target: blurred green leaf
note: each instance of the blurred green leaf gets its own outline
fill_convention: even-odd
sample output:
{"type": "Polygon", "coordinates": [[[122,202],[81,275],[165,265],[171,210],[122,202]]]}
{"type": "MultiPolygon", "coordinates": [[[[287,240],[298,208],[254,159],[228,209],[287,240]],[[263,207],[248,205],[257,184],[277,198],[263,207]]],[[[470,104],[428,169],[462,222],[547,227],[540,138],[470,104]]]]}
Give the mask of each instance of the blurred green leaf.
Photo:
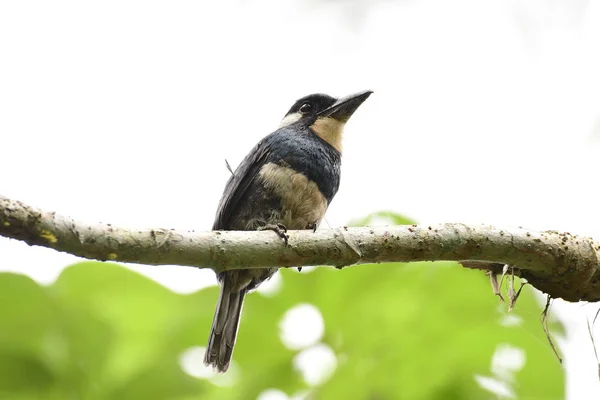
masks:
{"type": "Polygon", "coordinates": [[[202,323],[208,323],[198,311],[192,296],[184,296],[174,293],[155,282],[121,266],[108,263],[84,262],[66,269],[50,289],[70,315],[77,316],[83,315],[92,316],[106,325],[107,330],[79,328],[80,335],[74,340],[83,351],[97,354],[83,358],[88,362],[87,373],[94,383],[96,395],[106,398],[172,398],[201,392],[208,383],[191,377],[184,373],[179,366],[179,357],[187,348],[198,344],[198,339],[190,336],[200,334],[202,323]]]}
{"type": "Polygon", "coordinates": [[[331,346],[341,359],[335,375],[319,389],[319,398],[342,398],[349,395],[354,398],[433,399],[441,398],[439,393],[446,393],[443,398],[452,398],[448,393],[456,393],[456,399],[485,398],[485,392],[475,383],[474,374],[492,377],[491,366],[492,356],[499,345],[509,345],[524,350],[526,359],[523,369],[516,373],[519,385],[514,388],[520,399],[535,395],[545,399],[562,398],[564,381],[563,371],[547,343],[539,319],[541,308],[533,297],[533,291],[525,289],[511,316],[507,316],[506,305],[498,305],[498,300],[493,296],[487,279],[481,273],[464,269],[453,263],[417,263],[413,264],[385,264],[350,267],[342,271],[322,268],[308,274],[295,274],[291,271],[283,271],[285,296],[293,295],[296,301],[314,303],[321,311],[326,324],[325,342],[331,346]],[[503,326],[502,321],[512,318],[520,322],[513,326],[503,326]]]}
{"type": "Polygon", "coordinates": [[[411,225],[416,223],[416,222],[405,216],[389,211],[381,211],[370,214],[364,218],[352,221],[347,225],[352,226],[365,226],[385,224],[394,225],[411,225]]]}
{"type": "Polygon", "coordinates": [[[49,368],[33,355],[28,357],[25,352],[19,353],[18,352],[12,353],[5,350],[0,352],[0,398],[5,398],[11,394],[19,393],[25,396],[27,395],[36,396],[48,391],[54,382],[54,378],[49,368]]]}

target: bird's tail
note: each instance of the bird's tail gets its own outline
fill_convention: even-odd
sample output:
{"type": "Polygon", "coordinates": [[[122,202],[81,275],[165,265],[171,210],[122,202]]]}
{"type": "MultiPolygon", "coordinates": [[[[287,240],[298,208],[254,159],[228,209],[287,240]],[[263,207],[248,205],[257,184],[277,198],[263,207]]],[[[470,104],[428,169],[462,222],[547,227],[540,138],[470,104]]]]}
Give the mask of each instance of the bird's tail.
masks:
{"type": "Polygon", "coordinates": [[[225,275],[220,288],[220,292],[205,354],[204,363],[208,366],[213,366],[220,372],[224,372],[228,369],[232,356],[234,346],[244,298],[246,292],[245,288],[238,292],[233,292],[233,284],[232,280],[229,276],[225,275]]]}

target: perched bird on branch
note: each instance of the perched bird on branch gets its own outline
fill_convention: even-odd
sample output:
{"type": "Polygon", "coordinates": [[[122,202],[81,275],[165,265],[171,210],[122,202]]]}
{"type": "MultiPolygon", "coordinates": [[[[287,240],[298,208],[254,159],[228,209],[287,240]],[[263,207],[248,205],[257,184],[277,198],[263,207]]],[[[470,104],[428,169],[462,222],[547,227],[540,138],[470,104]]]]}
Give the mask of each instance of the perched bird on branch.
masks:
{"type": "MultiPolygon", "coordinates": [[[[341,144],[344,125],[356,110],[370,95],[373,91],[365,91],[337,99],[325,94],[312,94],[297,100],[284,117],[279,128],[259,142],[242,161],[227,183],[216,214],[213,230],[246,230],[269,229],[278,233],[287,244],[286,230],[316,229],[338,189],[340,181],[341,144]]],[[[220,272],[217,277],[221,287],[204,360],[205,364],[213,366],[220,372],[225,372],[229,367],[235,342],[244,296],[274,274],[278,268],[263,269],[245,269],[220,272]]]]}

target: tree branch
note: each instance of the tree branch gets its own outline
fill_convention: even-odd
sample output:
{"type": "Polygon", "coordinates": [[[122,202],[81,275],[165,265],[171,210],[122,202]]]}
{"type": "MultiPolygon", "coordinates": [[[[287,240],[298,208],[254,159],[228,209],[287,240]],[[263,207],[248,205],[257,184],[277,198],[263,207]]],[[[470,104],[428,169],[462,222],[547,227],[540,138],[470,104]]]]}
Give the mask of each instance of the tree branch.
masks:
{"type": "Polygon", "coordinates": [[[458,223],[452,223],[429,226],[403,226],[360,228],[344,228],[316,231],[290,231],[288,247],[275,233],[267,231],[258,232],[227,231],[187,232],[170,229],[131,230],[104,224],[86,224],[55,213],[42,211],[19,202],[0,196],[0,236],[21,240],[31,245],[43,246],[85,258],[157,265],[181,265],[210,268],[216,271],[277,266],[284,267],[318,265],[332,265],[338,267],[368,263],[452,260],[456,261],[473,260],[463,263],[464,267],[488,270],[500,274],[505,263],[514,266],[516,274],[528,280],[532,285],[554,297],[575,300],[600,301],[600,244],[591,239],[553,231],[537,232],[516,228],[499,229],[491,226],[470,226],[458,223]]]}

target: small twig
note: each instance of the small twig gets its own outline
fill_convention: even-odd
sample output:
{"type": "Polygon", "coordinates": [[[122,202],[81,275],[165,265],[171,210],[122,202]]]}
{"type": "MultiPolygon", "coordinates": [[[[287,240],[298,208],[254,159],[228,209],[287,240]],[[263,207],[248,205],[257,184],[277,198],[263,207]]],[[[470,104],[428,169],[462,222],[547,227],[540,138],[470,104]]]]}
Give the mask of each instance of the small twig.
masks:
{"type": "Polygon", "coordinates": [[[509,268],[509,266],[508,264],[504,264],[502,271],[501,279],[499,285],[501,288],[504,281],[504,280],[509,268]]]}
{"type": "MultiPolygon", "coordinates": [[[[525,279],[521,279],[521,284],[519,290],[513,295],[515,296],[510,298],[509,303],[509,307],[508,311],[511,312],[516,304],[517,301],[524,287],[529,283],[525,279]]],[[[514,282],[514,278],[513,276],[513,280],[514,282]]],[[[514,293],[514,288],[513,291],[514,293]]]]}
{"type": "Polygon", "coordinates": [[[511,272],[510,277],[508,281],[508,291],[507,295],[509,299],[508,312],[512,312],[514,305],[516,301],[516,293],[514,287],[514,268],[511,267],[511,272]]]}
{"type": "Polygon", "coordinates": [[[597,311],[593,320],[593,325],[595,326],[596,321],[600,313],[600,307],[597,311]]]}
{"type": "MultiPolygon", "coordinates": [[[[596,360],[598,371],[598,378],[600,382],[600,361],[598,355],[597,349],[594,338],[592,328],[590,325],[589,321],[586,317],[586,320],[589,336],[590,337],[594,352],[596,360]]],[[[597,311],[596,316],[599,315],[597,311]]]]}
{"type": "Polygon", "coordinates": [[[489,277],[492,288],[494,295],[498,296],[501,302],[505,302],[504,298],[501,292],[501,288],[498,282],[498,274],[492,271],[487,271],[486,274],[489,277]]]}
{"type": "Polygon", "coordinates": [[[541,316],[541,320],[542,326],[548,341],[555,355],[562,365],[562,360],[552,339],[549,330],[548,323],[551,304],[552,299],[548,294],[546,304],[541,316]]]}

